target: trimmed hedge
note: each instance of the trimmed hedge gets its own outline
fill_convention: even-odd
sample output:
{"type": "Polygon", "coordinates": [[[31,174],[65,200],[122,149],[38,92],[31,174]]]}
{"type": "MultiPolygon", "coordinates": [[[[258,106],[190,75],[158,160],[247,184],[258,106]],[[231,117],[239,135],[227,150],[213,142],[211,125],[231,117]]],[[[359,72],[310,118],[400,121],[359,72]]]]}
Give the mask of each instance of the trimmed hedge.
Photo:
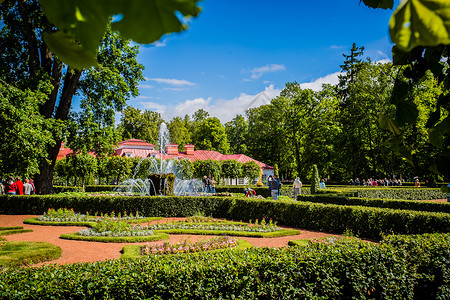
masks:
{"type": "Polygon", "coordinates": [[[119,185],[89,185],[85,186],[85,191],[88,192],[110,192],[115,190],[118,186],[119,185]]]}
{"type": "Polygon", "coordinates": [[[54,193],[58,193],[73,192],[83,192],[83,188],[82,187],[70,186],[53,186],[54,193]]]}
{"type": "Polygon", "coordinates": [[[341,233],[348,230],[361,237],[374,238],[379,238],[384,234],[394,233],[403,234],[411,234],[441,232],[450,232],[450,215],[446,213],[440,213],[357,206],[348,206],[307,202],[263,200],[248,198],[220,197],[157,197],[97,196],[93,197],[85,196],[74,197],[49,195],[51,196],[0,196],[0,213],[9,214],[41,214],[49,208],[69,207],[77,211],[88,211],[91,215],[98,211],[102,212],[121,211],[138,211],[145,216],[177,217],[190,216],[200,213],[209,216],[237,220],[261,219],[263,218],[276,220],[280,224],[292,227],[341,233]]]}
{"type": "Polygon", "coordinates": [[[73,240],[90,241],[94,242],[115,243],[128,243],[147,242],[158,241],[162,240],[169,239],[169,235],[165,233],[160,233],[162,232],[156,233],[156,231],[154,235],[144,236],[123,236],[119,237],[103,236],[83,236],[76,233],[63,234],[59,237],[62,239],[73,240]]]}
{"type": "MultiPolygon", "coordinates": [[[[95,227],[97,223],[95,219],[92,219],[92,221],[61,221],[63,222],[55,221],[42,221],[38,220],[38,217],[32,217],[34,218],[29,218],[24,220],[24,224],[40,225],[47,226],[80,226],[91,227],[89,228],[95,227]]],[[[130,222],[134,224],[145,223],[157,220],[161,220],[163,218],[159,217],[145,217],[147,218],[127,220],[130,222]]]]}
{"type": "Polygon", "coordinates": [[[239,231],[212,230],[187,229],[164,229],[160,230],[154,230],[155,234],[160,232],[172,234],[182,234],[205,235],[219,235],[240,236],[245,237],[266,238],[272,238],[297,235],[301,234],[300,230],[287,229],[278,231],[270,232],[261,232],[239,231]]]}
{"type": "Polygon", "coordinates": [[[346,193],[353,192],[353,196],[363,198],[370,198],[393,199],[416,200],[425,200],[442,199],[446,199],[447,195],[438,188],[428,188],[406,187],[356,187],[352,186],[354,187],[344,188],[345,189],[339,188],[333,190],[336,192],[342,193],[340,192],[346,193]]]}
{"type": "Polygon", "coordinates": [[[359,206],[374,207],[421,211],[450,213],[450,203],[434,202],[426,202],[418,200],[383,199],[371,198],[346,197],[338,194],[339,195],[298,195],[297,200],[318,203],[330,204],[359,206]]]}
{"type": "Polygon", "coordinates": [[[230,250],[215,252],[206,252],[201,255],[192,254],[163,256],[152,256],[140,259],[123,259],[86,264],[50,265],[37,268],[10,268],[0,276],[1,299],[145,299],[339,299],[421,299],[424,294],[430,299],[447,299],[449,290],[450,271],[448,262],[450,258],[450,248],[449,235],[435,235],[415,238],[405,237],[394,237],[386,242],[378,244],[349,240],[339,241],[333,244],[317,243],[302,247],[294,247],[281,249],[267,248],[253,248],[242,251],[230,250]],[[428,247],[422,248],[424,241],[428,247]],[[404,251],[411,248],[415,251],[404,251]]]}

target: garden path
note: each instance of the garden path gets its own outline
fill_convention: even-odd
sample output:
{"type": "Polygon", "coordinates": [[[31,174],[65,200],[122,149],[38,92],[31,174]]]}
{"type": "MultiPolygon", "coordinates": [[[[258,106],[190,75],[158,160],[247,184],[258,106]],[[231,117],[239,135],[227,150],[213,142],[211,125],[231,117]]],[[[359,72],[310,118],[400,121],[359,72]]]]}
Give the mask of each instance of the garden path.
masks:
{"type": "MultiPolygon", "coordinates": [[[[54,244],[62,248],[62,256],[56,260],[38,264],[37,266],[44,264],[63,264],[83,262],[103,261],[110,259],[116,259],[120,257],[123,246],[131,243],[108,243],[67,240],[58,238],[62,234],[76,232],[85,227],[71,226],[46,226],[23,224],[23,221],[28,218],[37,217],[37,215],[0,215],[0,227],[13,226],[23,226],[24,229],[32,229],[32,232],[10,235],[4,237],[9,241],[42,241],[54,244]]],[[[319,238],[334,235],[329,233],[319,232],[301,229],[301,234],[293,236],[288,236],[276,238],[260,238],[236,237],[248,241],[255,247],[280,247],[287,246],[289,240],[319,238]]],[[[187,239],[192,242],[213,237],[212,236],[178,235],[170,234],[169,243],[181,242],[187,239]]],[[[165,218],[159,222],[167,222],[184,219],[184,218],[165,218]]],[[[134,245],[146,245],[147,241],[140,243],[132,243],[134,245]]],[[[157,242],[150,242],[150,244],[161,243],[161,241],[157,242]]]]}

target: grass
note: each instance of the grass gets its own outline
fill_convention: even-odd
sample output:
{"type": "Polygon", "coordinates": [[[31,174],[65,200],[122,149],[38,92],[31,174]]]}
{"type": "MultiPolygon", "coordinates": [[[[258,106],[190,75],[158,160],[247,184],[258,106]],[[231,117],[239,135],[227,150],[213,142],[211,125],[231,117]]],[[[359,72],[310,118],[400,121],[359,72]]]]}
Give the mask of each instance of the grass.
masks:
{"type": "Polygon", "coordinates": [[[0,243],[0,266],[4,266],[11,265],[15,266],[28,265],[37,263],[56,259],[60,257],[62,252],[61,248],[55,245],[45,242],[37,242],[15,241],[10,241],[12,242],[0,243]]]}
{"type": "MultiPolygon", "coordinates": [[[[143,245],[125,245],[122,250],[122,253],[121,258],[130,258],[134,259],[138,258],[142,258],[147,257],[139,254],[141,246],[143,245]]],[[[225,251],[237,249],[238,250],[242,250],[247,249],[252,247],[251,243],[247,241],[239,239],[238,240],[238,245],[235,247],[222,249],[208,250],[208,252],[219,251],[225,251]]],[[[178,254],[161,254],[164,255],[182,255],[186,254],[193,255],[197,254],[197,255],[202,253],[205,252],[205,251],[201,252],[190,253],[178,254]]]]}
{"type": "MultiPolygon", "coordinates": [[[[19,233],[32,232],[32,230],[28,229],[23,229],[23,227],[19,226],[14,226],[10,227],[0,227],[0,236],[3,236],[15,234],[19,233]]],[[[4,238],[0,238],[0,240],[5,240],[4,238]]]]}
{"type": "Polygon", "coordinates": [[[65,239],[72,240],[91,241],[95,242],[114,243],[127,243],[146,242],[164,240],[169,238],[168,234],[160,232],[153,235],[145,236],[127,236],[119,237],[97,236],[82,236],[77,233],[73,233],[65,234],[60,235],[60,238],[65,239]]]}

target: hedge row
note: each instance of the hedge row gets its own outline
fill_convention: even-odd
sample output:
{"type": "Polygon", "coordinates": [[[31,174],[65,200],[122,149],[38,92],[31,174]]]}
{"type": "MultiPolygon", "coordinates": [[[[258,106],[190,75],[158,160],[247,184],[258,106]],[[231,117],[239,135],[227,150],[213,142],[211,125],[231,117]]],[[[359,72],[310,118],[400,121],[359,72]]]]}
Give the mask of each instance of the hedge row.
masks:
{"type": "Polygon", "coordinates": [[[360,187],[362,188],[336,189],[336,191],[344,192],[350,190],[355,193],[354,196],[364,198],[396,199],[417,200],[447,199],[447,195],[438,188],[422,188],[412,187],[408,188],[402,187],[360,187]]]}
{"type": "Polygon", "coordinates": [[[318,203],[330,204],[345,205],[358,206],[375,207],[418,211],[439,212],[450,213],[450,203],[444,202],[426,202],[418,200],[383,199],[371,198],[348,197],[338,194],[336,195],[299,195],[296,200],[318,203]]]}
{"type": "Polygon", "coordinates": [[[9,214],[41,214],[49,208],[58,208],[63,207],[72,208],[79,213],[89,211],[90,215],[96,212],[127,211],[138,211],[145,216],[175,217],[184,216],[190,216],[200,213],[209,216],[245,221],[265,218],[276,220],[281,225],[314,230],[318,230],[341,233],[349,229],[358,236],[370,238],[379,238],[384,234],[394,233],[405,234],[440,232],[450,232],[450,215],[446,213],[425,212],[372,207],[350,206],[306,202],[261,200],[248,198],[216,197],[118,197],[98,196],[94,197],[84,196],[0,196],[0,213],[9,214]]]}
{"type": "Polygon", "coordinates": [[[345,240],[331,244],[319,243],[307,246],[280,249],[270,248],[252,248],[248,250],[231,250],[181,255],[153,256],[140,259],[121,259],[113,261],[95,262],[91,264],[45,265],[39,268],[11,268],[0,276],[1,299],[205,299],[402,299],[447,299],[450,289],[450,240],[449,235],[431,235],[415,237],[392,237],[380,245],[352,240],[345,240]]]}

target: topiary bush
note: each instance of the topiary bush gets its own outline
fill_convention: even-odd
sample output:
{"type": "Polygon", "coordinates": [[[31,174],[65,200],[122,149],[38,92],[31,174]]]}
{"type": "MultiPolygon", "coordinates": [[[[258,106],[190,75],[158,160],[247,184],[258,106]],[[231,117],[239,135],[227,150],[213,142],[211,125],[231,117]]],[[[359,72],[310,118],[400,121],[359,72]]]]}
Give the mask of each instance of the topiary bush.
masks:
{"type": "Polygon", "coordinates": [[[320,188],[320,179],[318,171],[317,165],[314,164],[313,167],[313,173],[311,183],[311,194],[317,194],[320,188]]]}

